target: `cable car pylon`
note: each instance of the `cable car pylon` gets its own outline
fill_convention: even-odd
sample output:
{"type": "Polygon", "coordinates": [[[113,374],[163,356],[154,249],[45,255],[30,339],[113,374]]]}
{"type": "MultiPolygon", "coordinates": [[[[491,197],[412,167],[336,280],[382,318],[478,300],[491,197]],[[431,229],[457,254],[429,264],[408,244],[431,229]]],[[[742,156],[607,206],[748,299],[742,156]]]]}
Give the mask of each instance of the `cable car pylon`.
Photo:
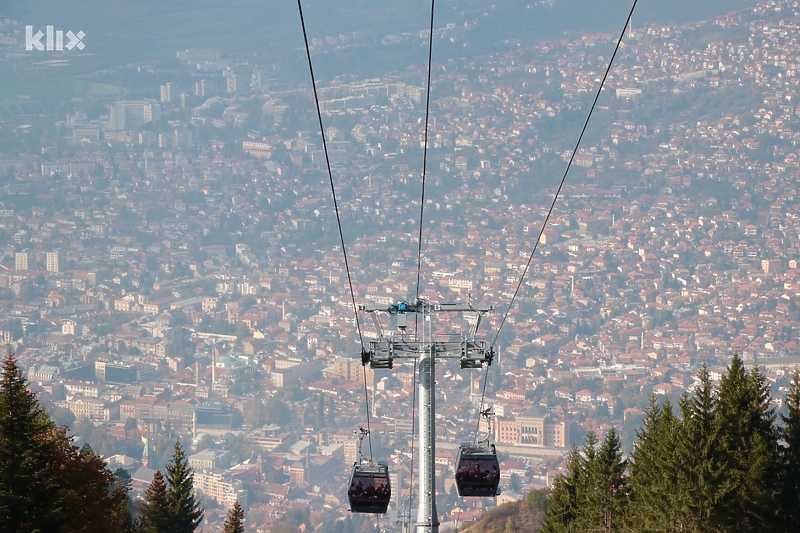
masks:
{"type": "Polygon", "coordinates": [[[417,359],[419,363],[419,466],[418,471],[419,501],[415,533],[438,533],[439,521],[436,506],[435,477],[435,364],[437,359],[459,359],[461,368],[479,368],[490,365],[495,354],[484,338],[478,338],[477,334],[483,315],[493,310],[492,306],[476,307],[471,304],[453,303],[431,304],[420,298],[411,303],[403,301],[389,306],[373,304],[359,305],[359,311],[369,313],[377,331],[377,338],[369,341],[368,348],[362,348],[362,364],[370,364],[371,368],[391,369],[395,358],[417,359]],[[475,314],[475,325],[467,333],[433,334],[429,316],[437,313],[475,314]],[[421,332],[407,332],[407,315],[413,313],[421,315],[421,332]],[[386,332],[379,321],[379,313],[388,315],[394,319],[396,331],[386,332]]]}

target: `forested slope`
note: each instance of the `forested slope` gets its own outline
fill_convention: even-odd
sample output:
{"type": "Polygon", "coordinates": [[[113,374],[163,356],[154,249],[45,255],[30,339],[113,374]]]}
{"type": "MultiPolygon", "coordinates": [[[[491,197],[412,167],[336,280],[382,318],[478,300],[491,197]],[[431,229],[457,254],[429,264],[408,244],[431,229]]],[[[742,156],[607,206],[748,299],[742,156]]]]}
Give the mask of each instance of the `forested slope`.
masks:
{"type": "Polygon", "coordinates": [[[539,490],[530,493],[525,500],[496,508],[460,531],[472,533],[495,533],[526,532],[565,533],[589,531],[686,532],[775,532],[800,531],[800,374],[795,373],[779,414],[765,375],[756,366],[748,370],[738,355],[734,355],[718,385],[714,384],[705,365],[701,368],[693,394],[684,395],[677,406],[652,396],[643,427],[638,431],[633,453],[626,457],[621,453],[619,435],[612,427],[601,440],[593,431],[589,433],[582,448],[573,448],[567,459],[566,472],[555,480],[551,491],[539,490]]]}

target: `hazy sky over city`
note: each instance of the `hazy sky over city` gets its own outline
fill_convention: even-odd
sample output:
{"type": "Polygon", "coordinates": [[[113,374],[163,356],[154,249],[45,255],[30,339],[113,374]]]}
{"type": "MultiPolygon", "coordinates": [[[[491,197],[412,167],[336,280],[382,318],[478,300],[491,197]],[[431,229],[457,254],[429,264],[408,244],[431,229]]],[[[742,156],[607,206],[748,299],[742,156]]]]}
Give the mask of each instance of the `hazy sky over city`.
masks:
{"type": "MultiPolygon", "coordinates": [[[[78,0],[67,2],[10,0],[0,11],[0,15],[40,29],[50,25],[56,30],[84,32],[87,56],[73,59],[79,68],[106,67],[121,63],[174,57],[176,49],[214,47],[230,53],[244,51],[271,55],[290,65],[303,62],[302,37],[296,1],[291,0],[177,1],[168,2],[117,0],[102,1],[78,0]]],[[[631,5],[629,0],[556,0],[487,2],[474,0],[440,0],[435,6],[435,26],[440,29],[450,24],[467,28],[462,38],[437,44],[434,59],[485,54],[509,46],[510,42],[532,42],[569,32],[618,31],[631,5]]],[[[302,2],[309,38],[321,38],[356,32],[364,38],[381,39],[388,35],[422,31],[429,26],[431,4],[426,0],[393,1],[385,0],[357,0],[346,2],[307,0],[302,2]]],[[[426,61],[425,49],[404,45],[395,50],[374,46],[344,51],[318,65],[322,78],[347,73],[347,69],[361,69],[355,74],[378,75],[380,70],[397,70],[426,61]]],[[[639,2],[633,25],[659,21],[666,23],[702,19],[755,3],[751,0],[714,0],[703,2],[677,0],[670,2],[639,2]]]]}

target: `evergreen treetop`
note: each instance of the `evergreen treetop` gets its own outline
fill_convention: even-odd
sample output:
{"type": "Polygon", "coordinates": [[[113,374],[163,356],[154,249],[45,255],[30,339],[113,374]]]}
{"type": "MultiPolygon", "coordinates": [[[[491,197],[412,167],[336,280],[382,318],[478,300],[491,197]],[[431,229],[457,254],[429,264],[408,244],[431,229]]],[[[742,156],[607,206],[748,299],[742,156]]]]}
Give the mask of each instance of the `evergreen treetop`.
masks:
{"type": "Polygon", "coordinates": [[[170,508],[168,492],[166,482],[164,477],[160,470],[156,470],[154,474],[153,479],[145,493],[144,499],[145,504],[142,510],[142,520],[143,528],[146,533],[167,533],[173,530],[173,516],[170,508]]]}
{"type": "Polygon", "coordinates": [[[173,519],[171,532],[176,533],[193,533],[201,523],[204,511],[194,493],[194,488],[193,484],[194,478],[192,469],[188,466],[188,461],[180,442],[176,441],[172,458],[166,467],[166,480],[169,487],[168,492],[169,507],[173,519]]]}
{"type": "Polygon", "coordinates": [[[652,396],[629,463],[621,458],[616,430],[611,429],[598,447],[596,434],[589,432],[581,454],[574,447],[567,459],[566,473],[554,481],[543,533],[562,533],[591,531],[684,532],[752,532],[800,530],[800,374],[794,374],[786,403],[787,414],[780,416],[784,426],[778,429],[766,377],[755,367],[748,371],[737,354],[716,389],[712,383],[707,366],[703,365],[698,375],[698,384],[692,394],[683,395],[680,402],[681,418],[676,418],[668,400],[662,405],[652,396]]]}
{"type": "Polygon", "coordinates": [[[800,531],[800,373],[796,369],[793,374],[790,388],[784,403],[788,414],[781,414],[782,425],[781,434],[783,445],[781,449],[781,478],[780,507],[783,511],[783,526],[786,531],[800,531]]]}
{"type": "Polygon", "coordinates": [[[574,527],[578,514],[578,487],[582,484],[581,475],[581,466],[580,455],[576,446],[572,446],[566,464],[566,474],[556,477],[552,488],[550,502],[542,529],[542,533],[563,533],[574,531],[574,527]]]}
{"type": "Polygon", "coordinates": [[[677,462],[679,458],[676,453],[678,430],[678,422],[672,411],[672,406],[668,398],[661,407],[656,396],[652,394],[643,425],[637,432],[638,439],[629,464],[631,497],[628,520],[642,531],[673,531],[678,521],[676,496],[678,493],[677,462]]]}
{"type": "Polygon", "coordinates": [[[716,516],[716,521],[723,529],[740,528],[746,529],[763,528],[771,530],[775,527],[776,487],[774,483],[778,470],[778,443],[774,411],[770,403],[770,393],[764,377],[755,366],[749,373],[738,354],[734,354],[727,372],[721,379],[715,418],[720,452],[726,466],[723,473],[719,511],[716,516]]]}
{"type": "Polygon", "coordinates": [[[0,393],[0,530],[11,533],[25,531],[55,529],[64,523],[65,511],[60,504],[58,496],[58,483],[53,471],[53,464],[58,456],[56,429],[39,404],[34,393],[28,390],[26,381],[13,354],[9,351],[4,361],[0,393]]]}
{"type": "Polygon", "coordinates": [[[73,445],[65,427],[56,427],[30,390],[13,354],[9,349],[3,364],[3,370],[0,382],[0,531],[11,533],[35,531],[73,533],[83,532],[116,533],[123,530],[121,505],[127,496],[124,492],[114,490],[114,477],[105,462],[87,446],[79,448],[73,445]]]}
{"type": "Polygon", "coordinates": [[[244,533],[244,512],[237,500],[229,511],[224,524],[223,533],[244,533]]]}

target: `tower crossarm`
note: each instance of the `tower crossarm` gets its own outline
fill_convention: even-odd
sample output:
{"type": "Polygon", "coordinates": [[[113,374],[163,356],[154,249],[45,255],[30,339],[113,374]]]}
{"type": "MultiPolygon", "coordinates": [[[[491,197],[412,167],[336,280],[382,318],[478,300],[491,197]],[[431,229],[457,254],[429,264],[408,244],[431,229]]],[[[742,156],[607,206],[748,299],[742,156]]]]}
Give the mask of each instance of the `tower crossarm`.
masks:
{"type": "Polygon", "coordinates": [[[385,338],[370,341],[368,350],[364,354],[363,363],[370,362],[371,368],[393,368],[393,360],[399,358],[413,359],[418,357],[420,353],[432,353],[437,359],[460,359],[461,368],[480,368],[485,364],[490,365],[494,355],[486,340],[472,337],[459,340],[443,340],[431,342],[424,342],[416,340],[385,338]]]}
{"type": "Polygon", "coordinates": [[[368,312],[385,312],[391,315],[407,313],[423,313],[468,312],[476,313],[480,316],[486,313],[494,310],[494,306],[474,306],[470,303],[443,303],[431,304],[423,300],[419,300],[413,303],[403,302],[389,305],[381,304],[362,304],[358,306],[358,310],[368,312]]]}
{"type": "Polygon", "coordinates": [[[487,345],[487,341],[476,336],[483,315],[493,310],[493,306],[474,306],[470,303],[442,303],[432,304],[424,300],[419,299],[411,303],[403,301],[393,304],[363,304],[358,306],[358,310],[370,314],[376,329],[377,339],[369,341],[369,348],[362,351],[362,364],[370,363],[371,368],[392,369],[394,358],[418,358],[421,353],[429,353],[438,358],[460,359],[461,368],[481,368],[484,364],[490,365],[494,355],[493,349],[487,345]],[[422,342],[416,335],[406,333],[407,324],[406,315],[412,313],[426,314],[443,313],[474,313],[477,318],[474,326],[466,336],[446,336],[422,342]],[[387,335],[378,318],[378,313],[385,313],[395,318],[398,333],[387,335]]]}

